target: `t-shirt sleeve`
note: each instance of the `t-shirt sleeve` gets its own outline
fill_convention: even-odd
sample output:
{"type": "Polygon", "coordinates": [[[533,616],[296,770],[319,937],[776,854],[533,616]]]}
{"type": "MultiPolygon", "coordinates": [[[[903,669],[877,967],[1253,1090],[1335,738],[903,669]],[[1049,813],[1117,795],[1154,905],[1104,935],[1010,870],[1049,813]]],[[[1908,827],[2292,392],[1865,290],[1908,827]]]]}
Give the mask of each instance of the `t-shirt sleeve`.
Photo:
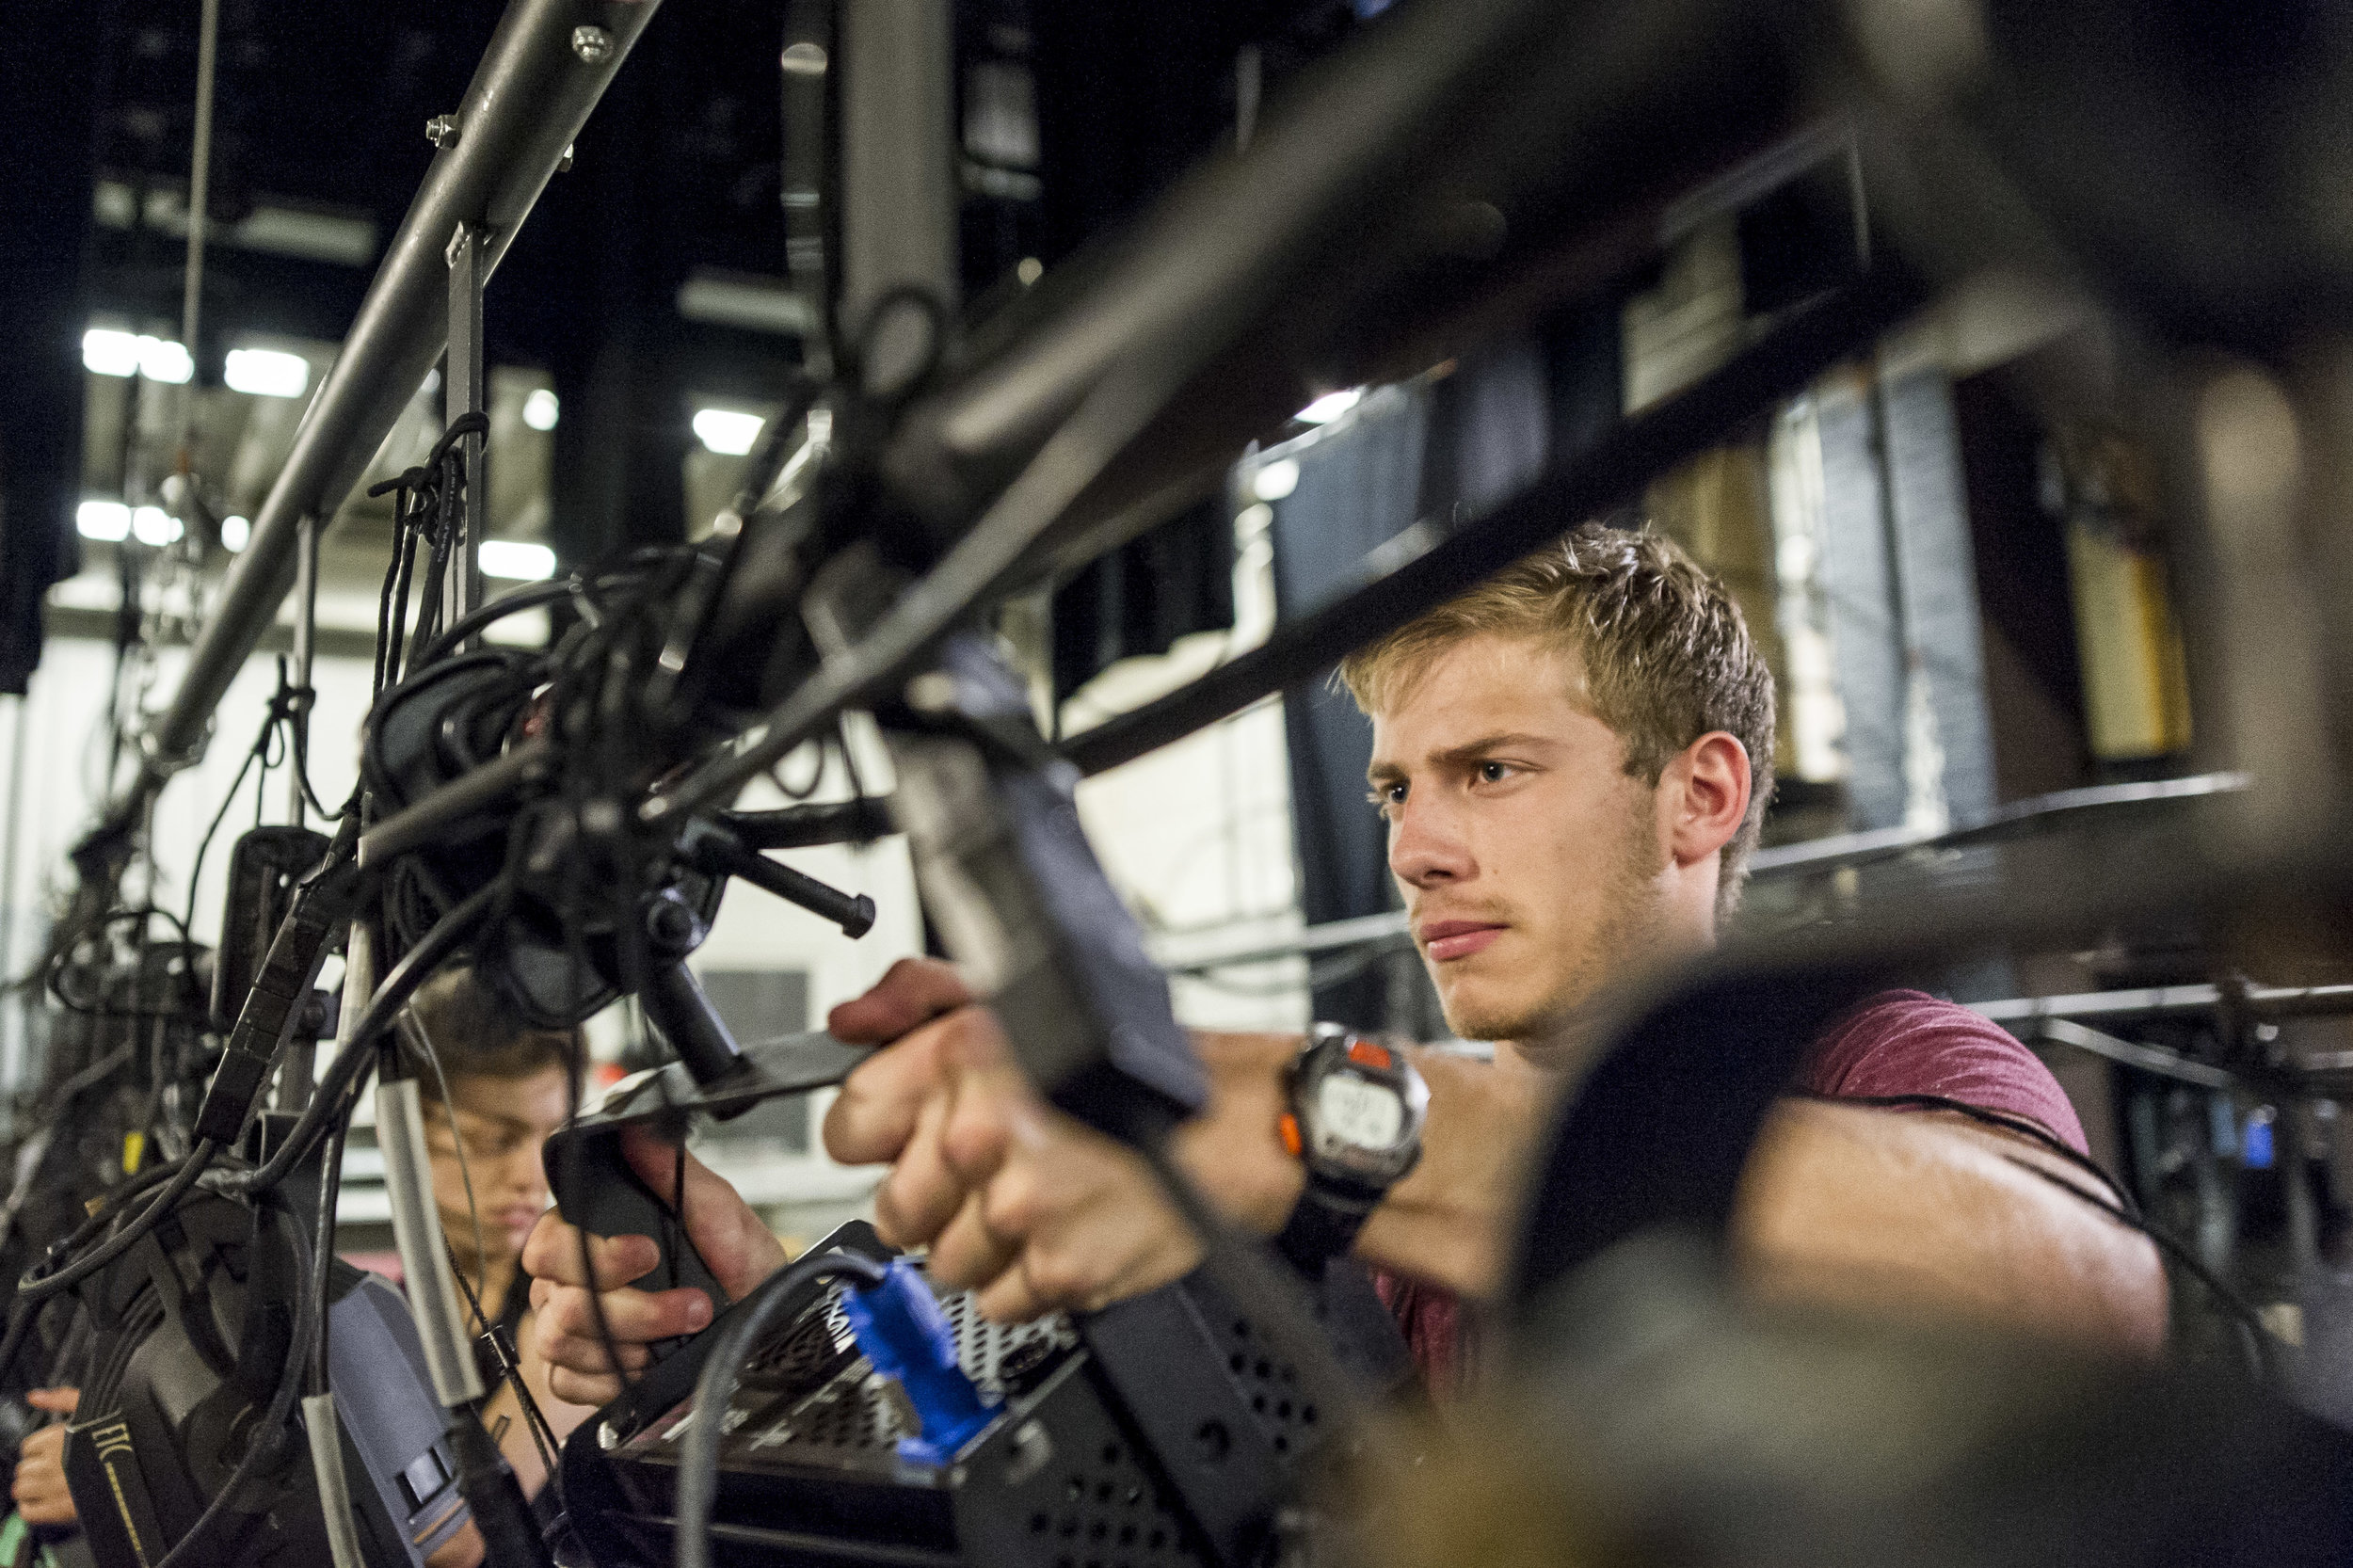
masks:
{"type": "Polygon", "coordinates": [[[1931,1095],[2032,1119],[2082,1153],[2089,1152],[2081,1123],[2061,1087],[2046,1066],[2019,1040],[1988,1019],[1959,1005],[1913,991],[1892,991],[1873,998],[1847,1016],[1825,1034],[1797,1080],[1799,1089],[1830,1097],[1861,1099],[1914,1095],[1931,1095]]]}

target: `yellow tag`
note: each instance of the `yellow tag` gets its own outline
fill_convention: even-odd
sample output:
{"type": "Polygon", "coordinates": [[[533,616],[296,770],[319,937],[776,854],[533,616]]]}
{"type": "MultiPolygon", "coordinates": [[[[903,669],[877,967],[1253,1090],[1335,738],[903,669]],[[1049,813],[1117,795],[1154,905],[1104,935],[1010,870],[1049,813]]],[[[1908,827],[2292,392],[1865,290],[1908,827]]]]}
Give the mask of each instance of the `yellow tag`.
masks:
{"type": "Polygon", "coordinates": [[[122,1168],[124,1176],[134,1175],[138,1171],[143,1154],[144,1135],[142,1131],[135,1130],[125,1134],[122,1168]]]}

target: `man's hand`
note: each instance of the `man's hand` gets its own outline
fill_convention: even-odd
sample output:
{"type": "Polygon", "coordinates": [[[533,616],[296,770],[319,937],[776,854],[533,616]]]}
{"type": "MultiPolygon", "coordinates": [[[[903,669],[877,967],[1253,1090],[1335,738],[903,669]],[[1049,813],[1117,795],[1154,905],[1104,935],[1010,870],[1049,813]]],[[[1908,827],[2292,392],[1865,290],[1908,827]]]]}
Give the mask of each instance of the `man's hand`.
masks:
{"type": "MultiPolygon", "coordinates": [[[[1164,1284],[1192,1269],[1199,1256],[1192,1232],[1164,1201],[1142,1160],[1045,1104],[1015,1064],[995,1017],[975,1004],[952,968],[934,960],[902,960],[867,994],[834,1010],[828,1027],[844,1041],[890,1043],[851,1074],[827,1115],[824,1133],[829,1153],[845,1163],[893,1163],[876,1196],[876,1228],[892,1245],[932,1248],[930,1273],[942,1287],[972,1288],[981,1311],[1000,1320],[1020,1321],[1061,1308],[1086,1309],[1164,1284]]],[[[1264,1138],[1274,1142],[1273,1118],[1269,1115],[1264,1138]]]]}
{"type": "MultiPolygon", "coordinates": [[[[51,1424],[33,1432],[23,1441],[10,1492],[18,1512],[27,1525],[55,1527],[74,1524],[77,1515],[62,1472],[62,1448],[66,1434],[64,1424],[51,1424]]],[[[33,1389],[24,1398],[37,1409],[71,1416],[78,1404],[78,1390],[71,1387],[33,1389]]]]}
{"type": "MultiPolygon", "coordinates": [[[[550,1371],[549,1386],[563,1400],[595,1408],[617,1397],[622,1385],[608,1358],[583,1264],[580,1233],[552,1209],[543,1216],[526,1242],[521,1265],[532,1277],[533,1341],[550,1371]]],[[[702,1290],[691,1287],[652,1292],[627,1288],[660,1263],[660,1247],[648,1236],[588,1237],[604,1321],[623,1368],[634,1372],[648,1364],[648,1343],[697,1332],[712,1320],[713,1304],[702,1290]]],[[[785,1263],[782,1246],[733,1188],[690,1154],[684,1159],[688,1235],[716,1280],[737,1300],[785,1263]]],[[[664,1203],[673,1202],[676,1148],[633,1127],[621,1132],[624,1155],[641,1177],[664,1203]]]]}

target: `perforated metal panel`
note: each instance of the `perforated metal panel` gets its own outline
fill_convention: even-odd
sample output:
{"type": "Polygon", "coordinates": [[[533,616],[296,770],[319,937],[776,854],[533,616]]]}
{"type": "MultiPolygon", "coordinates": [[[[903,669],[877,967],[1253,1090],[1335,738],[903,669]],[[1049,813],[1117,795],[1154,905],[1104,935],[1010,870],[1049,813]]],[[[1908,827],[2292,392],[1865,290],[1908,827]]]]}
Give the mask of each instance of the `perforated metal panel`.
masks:
{"type": "Polygon", "coordinates": [[[1227,1368],[1245,1394],[1253,1412],[1265,1427],[1275,1452],[1286,1455],[1313,1440],[1323,1412],[1302,1391],[1295,1367],[1274,1354],[1247,1318],[1236,1316],[1226,1325],[1227,1368]]]}
{"type": "MultiPolygon", "coordinates": [[[[750,1357],[728,1413],[722,1464],[730,1468],[774,1469],[805,1464],[896,1474],[896,1441],[914,1434],[917,1427],[896,1385],[873,1374],[838,1304],[844,1286],[833,1285],[822,1312],[811,1312],[763,1339],[750,1357]]],[[[987,1398],[1002,1399],[1009,1361],[1016,1362],[1032,1347],[1064,1351],[1078,1342],[1066,1320],[1059,1317],[1021,1325],[1002,1325],[981,1317],[967,1291],[943,1297],[940,1305],[955,1334],[961,1365],[987,1398]]],[[[696,1414],[683,1409],[626,1445],[632,1456],[658,1464],[674,1463],[696,1414]]]]}

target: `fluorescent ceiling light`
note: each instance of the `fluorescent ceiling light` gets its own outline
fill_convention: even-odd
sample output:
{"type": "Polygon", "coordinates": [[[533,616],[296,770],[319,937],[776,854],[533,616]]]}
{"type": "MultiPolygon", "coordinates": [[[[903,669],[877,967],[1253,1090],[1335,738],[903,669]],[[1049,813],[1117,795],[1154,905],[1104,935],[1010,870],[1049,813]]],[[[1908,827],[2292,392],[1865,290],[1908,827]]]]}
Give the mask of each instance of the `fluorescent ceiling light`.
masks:
{"type": "Polygon", "coordinates": [[[251,529],[250,520],[240,515],[232,515],[222,519],[219,529],[221,541],[225,548],[233,552],[242,551],[249,540],[251,529]]]}
{"type": "Polygon", "coordinates": [[[1354,388],[1330,393],[1317,399],[1294,416],[1301,422],[1317,424],[1327,424],[1354,408],[1363,396],[1363,388],[1354,388]]]}
{"type": "Polygon", "coordinates": [[[177,385],[188,383],[193,374],[193,360],[188,349],[179,343],[143,336],[138,339],[140,372],[150,381],[177,385]]]}
{"type": "Polygon", "coordinates": [[[695,433],[710,452],[728,456],[744,456],[749,454],[766,423],[760,415],[706,407],[696,413],[692,423],[695,433]]]}
{"type": "Polygon", "coordinates": [[[94,374],[126,378],[136,373],[139,360],[138,340],[136,335],[119,330],[93,328],[86,331],[83,341],[84,362],[87,370],[94,374]]]}
{"type": "Polygon", "coordinates": [[[478,548],[478,564],[483,575],[508,580],[537,581],[552,578],[556,563],[552,550],[543,544],[486,538],[478,548]]]}
{"type": "Polygon", "coordinates": [[[106,542],[119,542],[128,537],[131,531],[131,513],[129,507],[120,502],[93,500],[82,502],[77,510],[77,531],[85,537],[106,542]]]}
{"type": "Polygon", "coordinates": [[[299,397],[307,390],[310,368],[308,360],[300,355],[273,350],[249,348],[230,351],[226,357],[223,379],[230,390],[251,395],[287,398],[299,397]]]}
{"type": "Polygon", "coordinates": [[[1252,487],[1253,492],[1261,502],[1274,502],[1287,498],[1295,490],[1300,477],[1299,466],[1294,459],[1284,458],[1266,463],[1257,471],[1252,487]]]}
{"type": "Polygon", "coordinates": [[[524,399],[520,412],[523,424],[536,431],[545,432],[553,429],[558,422],[560,407],[557,395],[548,389],[541,388],[531,391],[524,399]]]}
{"type": "Polygon", "coordinates": [[[191,379],[194,362],[185,347],[175,342],[110,329],[93,328],[85,332],[83,343],[85,369],[96,374],[125,377],[138,373],[152,381],[182,385],[191,379]]]}
{"type": "Polygon", "coordinates": [[[131,519],[132,533],[138,542],[152,548],[160,548],[178,540],[184,533],[182,522],[159,506],[142,505],[132,512],[131,519]]]}

